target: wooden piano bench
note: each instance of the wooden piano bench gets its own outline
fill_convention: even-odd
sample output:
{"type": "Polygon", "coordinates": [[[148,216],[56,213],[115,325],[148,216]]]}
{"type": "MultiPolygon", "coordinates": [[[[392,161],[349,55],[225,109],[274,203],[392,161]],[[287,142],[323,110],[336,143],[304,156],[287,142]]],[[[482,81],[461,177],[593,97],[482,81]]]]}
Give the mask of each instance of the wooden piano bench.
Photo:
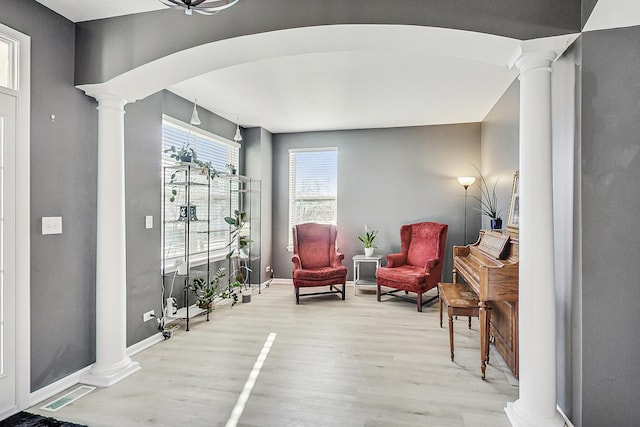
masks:
{"type": "Polygon", "coordinates": [[[443,307],[446,306],[449,320],[449,332],[451,359],[452,362],[454,358],[453,316],[469,316],[469,328],[471,328],[471,317],[479,317],[479,301],[476,295],[467,283],[441,283],[438,284],[440,299],[440,327],[442,327],[443,313],[443,307]]]}

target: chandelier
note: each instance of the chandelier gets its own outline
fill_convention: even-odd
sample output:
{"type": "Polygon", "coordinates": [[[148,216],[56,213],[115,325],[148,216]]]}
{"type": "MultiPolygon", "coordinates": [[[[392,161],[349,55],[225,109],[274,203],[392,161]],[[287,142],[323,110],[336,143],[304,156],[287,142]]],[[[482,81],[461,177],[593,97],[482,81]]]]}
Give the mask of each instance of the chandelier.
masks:
{"type": "Polygon", "coordinates": [[[209,0],[211,1],[203,0],[158,0],[162,3],[170,7],[180,9],[184,9],[186,15],[192,15],[192,11],[205,15],[212,15],[218,12],[231,7],[240,0],[209,0]]]}

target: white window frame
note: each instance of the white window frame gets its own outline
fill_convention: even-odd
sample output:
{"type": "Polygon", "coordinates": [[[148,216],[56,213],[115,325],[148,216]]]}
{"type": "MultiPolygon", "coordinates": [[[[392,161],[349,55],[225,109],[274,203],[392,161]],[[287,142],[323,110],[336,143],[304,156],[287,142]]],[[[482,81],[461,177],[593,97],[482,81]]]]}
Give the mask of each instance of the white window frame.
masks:
{"type": "MultiPolygon", "coordinates": [[[[15,234],[16,277],[20,277],[20,283],[16,290],[16,344],[17,348],[16,381],[16,407],[8,409],[0,418],[6,417],[16,410],[19,411],[33,405],[33,396],[42,390],[31,393],[31,363],[30,284],[31,272],[30,253],[31,217],[29,197],[18,197],[15,208],[16,223],[15,234]]],[[[15,164],[20,165],[17,169],[15,177],[15,189],[17,194],[29,194],[30,188],[30,124],[31,110],[30,106],[31,96],[31,40],[29,36],[0,23],[0,31],[6,40],[15,41],[12,60],[13,88],[0,87],[3,93],[16,97],[17,101],[16,122],[17,126],[15,164]]]]}
{"type": "MultiPolygon", "coordinates": [[[[289,207],[289,225],[287,230],[288,238],[287,240],[288,244],[287,249],[289,252],[293,252],[293,239],[291,230],[294,225],[298,225],[294,217],[296,199],[295,188],[295,182],[296,178],[295,173],[295,155],[300,153],[323,152],[331,151],[336,153],[336,162],[338,161],[338,151],[337,147],[320,147],[318,148],[290,149],[289,152],[289,199],[288,203],[289,207]]],[[[334,217],[332,221],[316,221],[322,223],[332,224],[337,226],[338,198],[338,165],[336,164],[336,174],[335,178],[336,182],[336,191],[334,197],[328,197],[322,198],[328,200],[334,200],[335,206],[334,217]]]]}
{"type": "Polygon", "coordinates": [[[0,42],[6,43],[8,47],[8,56],[7,79],[8,85],[0,85],[0,87],[16,91],[19,90],[19,48],[20,44],[18,40],[9,36],[5,33],[0,33],[0,42]]]}

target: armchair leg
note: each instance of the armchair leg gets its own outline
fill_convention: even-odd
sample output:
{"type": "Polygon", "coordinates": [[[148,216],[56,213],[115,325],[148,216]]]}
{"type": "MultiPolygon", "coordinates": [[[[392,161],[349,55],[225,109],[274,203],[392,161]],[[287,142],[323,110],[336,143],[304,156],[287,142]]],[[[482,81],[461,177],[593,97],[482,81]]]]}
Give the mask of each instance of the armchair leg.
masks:
{"type": "Polygon", "coordinates": [[[417,310],[418,312],[422,312],[422,293],[418,292],[420,293],[417,293],[417,310]]]}
{"type": "Polygon", "coordinates": [[[377,301],[380,302],[381,300],[381,289],[379,284],[377,284],[376,293],[377,301]]]}
{"type": "Polygon", "coordinates": [[[343,283],[342,286],[342,292],[341,299],[344,300],[345,300],[346,292],[346,283],[343,283]]]}
{"type": "Polygon", "coordinates": [[[297,286],[295,289],[296,305],[299,305],[299,289],[297,286]]]}

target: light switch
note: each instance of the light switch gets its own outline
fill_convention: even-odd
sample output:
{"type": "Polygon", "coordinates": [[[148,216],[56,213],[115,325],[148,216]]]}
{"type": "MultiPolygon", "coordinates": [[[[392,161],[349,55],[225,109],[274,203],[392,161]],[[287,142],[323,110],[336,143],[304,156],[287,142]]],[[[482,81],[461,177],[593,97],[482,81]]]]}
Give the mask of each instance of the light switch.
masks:
{"type": "Polygon", "coordinates": [[[42,235],[57,234],[62,234],[62,217],[42,217],[42,235]]]}
{"type": "Polygon", "coordinates": [[[152,229],[153,227],[153,216],[150,215],[145,217],[145,228],[148,229],[152,229]]]}

